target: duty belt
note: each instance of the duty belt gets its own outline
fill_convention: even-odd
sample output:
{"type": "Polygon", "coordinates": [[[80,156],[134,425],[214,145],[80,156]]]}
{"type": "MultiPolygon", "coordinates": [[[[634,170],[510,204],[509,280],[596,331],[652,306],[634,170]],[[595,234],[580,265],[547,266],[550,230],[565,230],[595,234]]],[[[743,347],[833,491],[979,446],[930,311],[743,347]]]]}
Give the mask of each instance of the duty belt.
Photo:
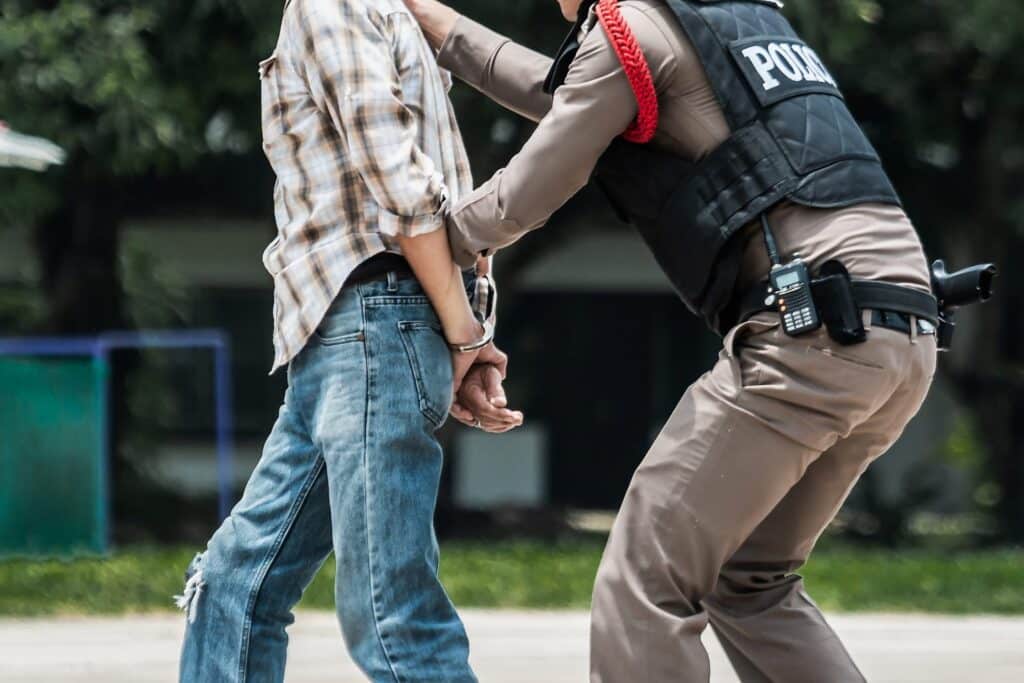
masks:
{"type": "MultiPolygon", "coordinates": [[[[875,281],[854,279],[850,281],[850,289],[858,310],[872,310],[872,325],[911,332],[911,317],[920,321],[917,332],[931,335],[938,328],[940,320],[937,300],[932,294],[910,287],[875,281]]],[[[741,295],[723,316],[724,321],[734,323],[742,322],[759,313],[778,311],[778,305],[766,282],[762,282],[741,295]]],[[[816,306],[820,309],[826,311],[835,304],[837,293],[842,284],[840,278],[833,276],[811,279],[811,292],[816,306]]]]}

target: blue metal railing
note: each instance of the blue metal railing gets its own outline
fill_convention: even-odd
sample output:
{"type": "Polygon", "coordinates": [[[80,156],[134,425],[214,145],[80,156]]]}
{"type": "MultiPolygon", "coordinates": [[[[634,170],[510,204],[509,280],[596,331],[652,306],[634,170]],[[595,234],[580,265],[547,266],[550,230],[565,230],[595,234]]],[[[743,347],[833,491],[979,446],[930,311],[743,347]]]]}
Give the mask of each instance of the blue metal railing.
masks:
{"type": "MultiPolygon", "coordinates": [[[[123,349],[210,349],[214,352],[218,489],[218,509],[220,520],[226,519],[232,505],[233,415],[233,399],[231,387],[231,347],[229,337],[221,330],[191,330],[187,331],[145,331],[109,332],[91,337],[29,337],[0,339],[0,356],[23,356],[34,357],[57,356],[89,356],[101,363],[108,364],[111,352],[123,349]]],[[[110,424],[103,424],[101,428],[103,453],[109,458],[110,450],[110,424]]],[[[110,406],[109,376],[101,388],[101,405],[110,406]]],[[[107,509],[110,505],[109,486],[105,472],[104,482],[107,509]]],[[[109,524],[104,519],[104,525],[109,540],[109,524]]]]}

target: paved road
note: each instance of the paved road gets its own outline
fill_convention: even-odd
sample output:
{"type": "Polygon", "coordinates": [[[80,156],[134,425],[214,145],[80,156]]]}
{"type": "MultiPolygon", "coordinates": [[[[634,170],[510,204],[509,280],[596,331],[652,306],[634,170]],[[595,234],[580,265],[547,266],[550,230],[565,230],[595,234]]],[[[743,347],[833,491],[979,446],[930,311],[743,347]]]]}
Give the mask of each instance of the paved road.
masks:
{"type": "MultiPolygon", "coordinates": [[[[175,614],[112,619],[0,620],[0,679],[6,683],[169,683],[175,680],[176,658],[184,620],[175,614]]],[[[1021,683],[1024,679],[1024,619],[929,617],[896,615],[837,616],[832,621],[872,683],[1021,683]]],[[[501,612],[469,610],[464,614],[474,644],[474,664],[483,683],[583,683],[586,679],[586,614],[570,612],[501,612]]],[[[360,683],[364,681],[344,654],[333,615],[327,613],[301,612],[293,629],[287,683],[360,683]]],[[[737,682],[714,638],[707,638],[715,671],[713,683],[737,682]]]]}

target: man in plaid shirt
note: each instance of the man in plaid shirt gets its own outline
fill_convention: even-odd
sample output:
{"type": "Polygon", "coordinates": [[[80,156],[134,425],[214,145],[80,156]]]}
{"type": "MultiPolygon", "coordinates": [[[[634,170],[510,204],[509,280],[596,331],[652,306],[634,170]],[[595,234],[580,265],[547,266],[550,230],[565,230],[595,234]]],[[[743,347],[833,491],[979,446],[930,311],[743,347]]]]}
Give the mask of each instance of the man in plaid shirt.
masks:
{"type": "Polygon", "coordinates": [[[453,413],[463,421],[497,432],[522,424],[522,414],[508,410],[500,387],[507,358],[492,345],[494,295],[485,258],[467,275],[454,263],[444,227],[448,206],[473,189],[469,165],[447,91],[451,85],[402,0],[288,0],[276,51],[261,66],[264,150],[278,177],[274,193],[278,234],[263,259],[274,280],[274,370],[287,366],[289,385],[280,414],[241,501],[190,566],[180,605],[189,616],[179,675],[182,681],[282,681],[292,608],[332,550],[337,561],[336,602],[343,635],[354,659],[372,681],[473,681],[465,630],[437,578],[438,550],[432,523],[443,458],[435,434],[452,406],[453,389],[461,389],[453,413]]]}

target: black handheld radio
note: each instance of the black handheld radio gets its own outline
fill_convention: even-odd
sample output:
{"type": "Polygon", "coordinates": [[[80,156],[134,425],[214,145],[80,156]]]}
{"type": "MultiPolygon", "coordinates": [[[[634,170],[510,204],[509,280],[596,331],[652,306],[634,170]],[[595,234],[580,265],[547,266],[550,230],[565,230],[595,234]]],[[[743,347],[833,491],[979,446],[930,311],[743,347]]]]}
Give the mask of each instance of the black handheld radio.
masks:
{"type": "Polygon", "coordinates": [[[798,336],[818,329],[822,325],[811,292],[811,284],[806,264],[797,257],[790,264],[773,266],[769,276],[771,287],[777,299],[777,303],[784,331],[791,336],[798,336]]]}
{"type": "Polygon", "coordinates": [[[766,216],[762,213],[761,217],[767,250],[772,266],[769,276],[771,295],[777,305],[783,329],[788,336],[799,336],[821,328],[822,323],[812,296],[810,275],[806,263],[797,257],[787,264],[782,264],[774,238],[766,216]]]}

